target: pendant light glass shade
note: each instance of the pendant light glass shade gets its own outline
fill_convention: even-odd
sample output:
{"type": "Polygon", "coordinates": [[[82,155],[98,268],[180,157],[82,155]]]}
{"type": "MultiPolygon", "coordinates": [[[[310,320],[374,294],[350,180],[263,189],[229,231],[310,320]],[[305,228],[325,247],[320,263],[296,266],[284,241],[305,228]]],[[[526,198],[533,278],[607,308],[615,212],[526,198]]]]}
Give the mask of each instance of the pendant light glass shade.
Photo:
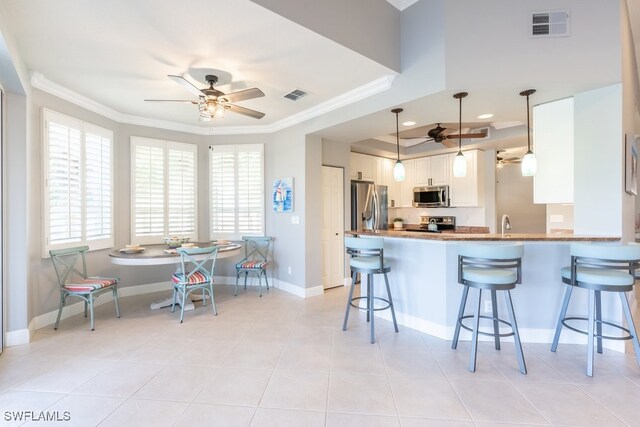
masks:
{"type": "MultiPolygon", "coordinates": [[[[465,177],[467,173],[467,165],[466,160],[461,150],[461,136],[459,136],[459,149],[454,159],[453,166],[453,177],[465,177]]],[[[454,98],[459,100],[459,123],[458,134],[461,135],[462,133],[462,127],[461,123],[462,119],[462,99],[469,94],[466,92],[461,92],[453,95],[454,98]]]]}
{"type": "Polygon", "coordinates": [[[535,156],[531,149],[531,144],[530,137],[531,139],[530,117],[529,100],[529,96],[537,91],[534,89],[531,89],[520,92],[520,96],[526,96],[527,108],[527,151],[521,163],[521,172],[523,176],[534,176],[537,171],[537,161],[535,156]]]}
{"type": "Polygon", "coordinates": [[[465,177],[467,173],[467,163],[463,154],[460,150],[454,158],[453,167],[453,177],[465,177]]]}
{"type": "Polygon", "coordinates": [[[400,181],[404,181],[405,177],[405,168],[403,163],[399,160],[397,160],[395,164],[393,172],[394,180],[400,182],[400,181]]]}
{"type": "Polygon", "coordinates": [[[395,164],[393,172],[394,180],[398,182],[404,181],[405,177],[405,168],[403,164],[400,160],[399,153],[399,120],[398,115],[404,110],[400,108],[396,108],[390,111],[396,115],[396,131],[397,153],[397,160],[395,164]]]}
{"type": "Polygon", "coordinates": [[[537,161],[535,156],[532,151],[528,151],[523,158],[521,164],[521,171],[523,176],[535,176],[537,169],[537,161]]]}

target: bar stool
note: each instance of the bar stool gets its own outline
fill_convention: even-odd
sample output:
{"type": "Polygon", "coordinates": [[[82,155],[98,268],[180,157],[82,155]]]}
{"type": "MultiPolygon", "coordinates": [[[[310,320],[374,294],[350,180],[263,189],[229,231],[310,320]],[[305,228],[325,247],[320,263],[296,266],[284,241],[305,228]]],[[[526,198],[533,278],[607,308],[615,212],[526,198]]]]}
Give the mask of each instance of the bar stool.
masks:
{"type": "Polygon", "coordinates": [[[370,324],[371,343],[375,344],[375,332],[374,317],[375,311],[390,309],[391,311],[395,332],[398,333],[398,329],[387,273],[392,269],[384,259],[384,239],[380,237],[366,237],[362,238],[352,237],[345,237],[346,252],[351,255],[350,264],[350,268],[352,279],[352,283],[347,303],[344,321],[342,330],[346,332],[350,309],[350,306],[367,312],[367,320],[370,324]],[[388,300],[383,298],[374,296],[374,274],[383,274],[384,276],[388,300]],[[358,272],[362,276],[366,274],[367,278],[367,296],[353,297],[356,279],[358,272]],[[376,308],[374,303],[376,300],[384,302],[385,306],[376,308]],[[366,307],[361,307],[358,302],[362,299],[366,299],[366,307]]]}
{"type": "Polygon", "coordinates": [[[635,270],[640,266],[640,245],[632,243],[620,245],[588,244],[572,244],[570,249],[571,257],[571,266],[560,269],[562,280],[567,286],[564,299],[558,320],[551,351],[556,352],[563,325],[564,327],[588,336],[587,349],[587,375],[593,377],[594,351],[594,339],[597,340],[597,352],[602,354],[602,339],[625,340],[632,340],[637,362],[640,366],[640,346],[627,298],[625,292],[632,290],[635,282],[635,270]],[[606,321],[602,321],[601,304],[601,292],[618,292],[628,328],[606,321]],[[565,316],[574,287],[588,290],[589,294],[588,305],[588,317],[565,316]],[[617,336],[602,335],[602,324],[622,330],[627,335],[617,336]],[[588,326],[586,331],[570,326],[566,321],[577,320],[587,321],[588,326]]]}
{"type": "Polygon", "coordinates": [[[520,372],[525,375],[527,372],[510,291],[522,282],[521,259],[523,255],[523,244],[518,242],[513,244],[458,244],[458,282],[464,286],[451,348],[456,349],[461,328],[472,332],[472,345],[469,368],[470,372],[475,372],[477,355],[478,334],[493,336],[496,350],[500,350],[500,338],[513,335],[520,372]],[[498,317],[496,291],[506,291],[504,294],[509,318],[508,322],[498,317]],[[491,292],[492,316],[479,315],[483,289],[491,292]],[[468,295],[470,287],[478,289],[474,315],[464,315],[468,295]],[[493,320],[493,333],[478,330],[480,318],[493,320]],[[500,333],[499,324],[509,325],[513,331],[508,333],[500,333]],[[473,318],[473,326],[469,327],[463,324],[464,319],[473,318]]]}

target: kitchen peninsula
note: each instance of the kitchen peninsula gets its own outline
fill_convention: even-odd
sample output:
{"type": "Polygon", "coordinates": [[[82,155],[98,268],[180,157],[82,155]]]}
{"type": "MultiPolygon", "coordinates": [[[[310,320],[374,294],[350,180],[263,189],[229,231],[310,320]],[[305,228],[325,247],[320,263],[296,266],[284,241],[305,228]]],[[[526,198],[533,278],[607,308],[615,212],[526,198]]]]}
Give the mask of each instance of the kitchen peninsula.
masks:
{"type": "MultiPolygon", "coordinates": [[[[452,338],[463,287],[457,282],[457,244],[467,242],[484,242],[491,243],[520,241],[524,243],[524,256],[522,260],[522,282],[512,293],[518,325],[523,342],[551,343],[565,288],[560,278],[560,269],[570,264],[569,249],[571,242],[618,242],[620,237],[586,236],[576,236],[569,234],[507,234],[503,237],[499,234],[477,234],[453,232],[433,233],[409,231],[381,230],[377,232],[365,231],[345,231],[346,234],[360,236],[379,236],[384,238],[384,255],[391,265],[389,281],[399,324],[448,340],[452,338]]],[[[621,323],[622,315],[618,301],[603,294],[602,307],[604,320],[621,323]]],[[[580,292],[574,292],[569,314],[582,315],[587,305],[587,295],[580,292]]],[[[586,342],[586,337],[563,330],[562,341],[571,343],[586,342]]],[[[483,295],[482,314],[488,315],[490,310],[490,298],[483,295]]],[[[503,298],[498,298],[499,317],[504,318],[507,313],[503,298]]],[[[625,344],[617,340],[604,343],[610,348],[622,350],[625,344]]],[[[376,293],[382,296],[385,292],[383,283],[376,282],[376,293]]],[[[469,339],[471,335],[464,330],[461,339],[469,339]]],[[[380,312],[383,319],[388,317],[387,312],[380,312]]]]}

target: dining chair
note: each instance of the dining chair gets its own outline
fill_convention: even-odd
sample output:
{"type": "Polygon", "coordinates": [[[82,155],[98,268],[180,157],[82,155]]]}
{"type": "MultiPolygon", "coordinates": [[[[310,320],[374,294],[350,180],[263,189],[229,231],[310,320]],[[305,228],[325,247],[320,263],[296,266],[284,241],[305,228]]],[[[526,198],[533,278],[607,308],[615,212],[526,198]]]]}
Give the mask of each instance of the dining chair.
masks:
{"type": "Polygon", "coordinates": [[[259,295],[262,298],[262,277],[265,280],[267,292],[269,289],[269,285],[266,271],[268,263],[268,254],[272,238],[268,236],[263,236],[259,237],[253,236],[243,236],[242,239],[245,243],[245,258],[236,264],[236,273],[235,296],[237,296],[238,288],[238,281],[241,274],[244,273],[244,287],[246,291],[248,273],[252,272],[256,274],[258,279],[259,295]]]}
{"type": "Polygon", "coordinates": [[[89,307],[90,317],[90,327],[93,332],[94,328],[94,302],[96,297],[107,292],[112,292],[114,300],[116,313],[117,317],[120,317],[117,288],[118,278],[94,276],[88,276],[87,272],[85,254],[89,249],[88,245],[49,251],[50,255],[58,281],[60,292],[60,301],[58,313],[54,328],[56,331],[58,328],[62,311],[68,296],[78,297],[84,301],[84,316],[87,317],[87,307],[89,307]]]}
{"type": "Polygon", "coordinates": [[[171,312],[174,312],[178,293],[181,294],[181,308],[180,323],[182,323],[184,318],[184,309],[186,300],[189,294],[194,291],[200,289],[202,290],[203,306],[206,306],[206,296],[205,292],[208,292],[211,299],[214,316],[217,312],[214,298],[213,279],[215,264],[218,252],[218,246],[212,246],[203,248],[177,248],[176,251],[181,257],[181,270],[173,274],[172,278],[173,286],[173,295],[171,308],[171,312]]]}

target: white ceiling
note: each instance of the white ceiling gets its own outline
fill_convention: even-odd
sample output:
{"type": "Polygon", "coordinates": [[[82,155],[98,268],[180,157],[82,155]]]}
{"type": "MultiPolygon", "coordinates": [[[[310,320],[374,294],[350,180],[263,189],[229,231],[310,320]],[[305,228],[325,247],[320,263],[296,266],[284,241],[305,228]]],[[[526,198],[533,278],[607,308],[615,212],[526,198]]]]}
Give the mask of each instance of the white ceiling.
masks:
{"type": "Polygon", "coordinates": [[[213,125],[217,127],[236,127],[274,124],[327,102],[338,96],[393,74],[389,69],[365,57],[247,0],[191,0],[184,2],[149,0],[67,0],[63,1],[16,0],[4,2],[3,11],[26,67],[37,74],[33,82],[36,87],[53,88],[57,93],[76,94],[95,102],[116,114],[208,128],[210,124],[198,122],[197,106],[191,104],[143,102],[144,99],[192,99],[192,95],[167,77],[167,73],[183,75],[199,87],[205,87],[206,83],[193,80],[190,75],[205,75],[204,69],[224,70],[226,76],[216,88],[225,92],[258,86],[266,97],[239,102],[241,106],[265,112],[266,116],[260,120],[229,113],[213,125]],[[296,102],[282,98],[286,93],[298,88],[310,93],[296,102]]]}

